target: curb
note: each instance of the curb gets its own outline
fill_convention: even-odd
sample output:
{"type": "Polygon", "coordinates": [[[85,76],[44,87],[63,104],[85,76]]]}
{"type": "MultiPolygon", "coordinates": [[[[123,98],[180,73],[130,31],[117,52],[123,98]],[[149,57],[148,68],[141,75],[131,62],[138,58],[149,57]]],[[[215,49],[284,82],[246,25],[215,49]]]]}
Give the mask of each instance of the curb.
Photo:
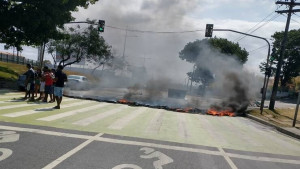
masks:
{"type": "Polygon", "coordinates": [[[278,131],[292,137],[300,140],[300,134],[295,133],[285,129],[281,127],[279,127],[266,121],[262,119],[249,114],[247,114],[246,117],[250,119],[254,120],[263,124],[274,128],[278,131]]]}

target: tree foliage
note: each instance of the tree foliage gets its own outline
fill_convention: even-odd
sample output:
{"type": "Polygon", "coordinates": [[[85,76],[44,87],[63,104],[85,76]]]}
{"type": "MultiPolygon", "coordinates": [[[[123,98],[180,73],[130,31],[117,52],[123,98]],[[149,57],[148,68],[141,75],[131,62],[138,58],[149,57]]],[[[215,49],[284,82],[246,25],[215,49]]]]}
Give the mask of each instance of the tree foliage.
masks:
{"type": "Polygon", "coordinates": [[[62,28],[64,24],[73,20],[74,19],[71,15],[71,12],[77,10],[77,7],[88,7],[89,4],[93,4],[96,0],[2,0],[0,3],[0,43],[6,43],[7,47],[14,46],[19,50],[22,50],[21,45],[39,45],[44,42],[46,42],[50,39],[56,39],[61,37],[60,33],[57,29],[58,27],[62,28]]]}
{"type": "MultiPolygon", "coordinates": [[[[300,29],[298,30],[292,30],[288,32],[288,39],[286,45],[286,49],[284,53],[284,57],[283,64],[281,72],[281,85],[282,87],[286,86],[286,84],[290,82],[293,77],[299,76],[300,70],[300,29]]],[[[271,57],[270,56],[271,62],[278,63],[278,60],[280,55],[281,43],[283,38],[284,32],[277,32],[271,37],[274,39],[271,57]]],[[[262,72],[264,73],[266,64],[265,62],[262,62],[260,66],[262,72]]],[[[272,64],[273,76],[276,69],[277,64],[272,64]]]]}
{"type": "Polygon", "coordinates": [[[247,61],[249,53],[244,49],[241,48],[238,43],[234,43],[222,38],[216,38],[215,36],[215,38],[199,40],[193,41],[195,42],[190,42],[185,45],[184,49],[180,51],[179,56],[182,60],[186,60],[187,62],[194,63],[196,67],[194,71],[192,72],[188,72],[187,74],[192,81],[197,83],[201,82],[202,84],[207,85],[213,81],[213,75],[210,71],[199,66],[198,67],[197,60],[201,57],[202,57],[205,50],[209,47],[221,53],[226,54],[224,56],[232,57],[237,60],[242,64],[243,64],[247,61]]]}
{"type": "Polygon", "coordinates": [[[80,62],[83,59],[85,59],[99,63],[99,65],[103,64],[112,58],[111,51],[111,47],[105,41],[103,37],[99,35],[98,30],[91,25],[83,31],[80,31],[80,27],[74,28],[70,28],[64,32],[64,38],[60,40],[53,40],[49,45],[48,51],[52,56],[55,51],[59,55],[60,59],[59,61],[59,65],[65,66],[80,62]]]}

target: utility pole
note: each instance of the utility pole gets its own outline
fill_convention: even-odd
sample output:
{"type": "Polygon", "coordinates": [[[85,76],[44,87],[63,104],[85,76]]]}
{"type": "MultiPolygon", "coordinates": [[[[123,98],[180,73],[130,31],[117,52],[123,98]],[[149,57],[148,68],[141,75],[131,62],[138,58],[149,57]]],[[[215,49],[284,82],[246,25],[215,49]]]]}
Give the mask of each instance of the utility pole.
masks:
{"type": "Polygon", "coordinates": [[[288,38],[288,34],[291,17],[291,14],[296,12],[300,12],[300,9],[293,9],[294,6],[299,6],[300,4],[300,3],[296,3],[295,0],[288,1],[284,0],[286,1],[277,1],[276,4],[289,6],[289,9],[287,10],[275,11],[280,14],[285,13],[288,15],[286,25],[283,39],[281,44],[280,55],[278,61],[276,73],[272,91],[269,107],[270,110],[274,110],[276,97],[277,92],[278,88],[279,80],[281,72],[281,68],[282,68],[284,54],[286,46],[286,43],[288,38]]]}

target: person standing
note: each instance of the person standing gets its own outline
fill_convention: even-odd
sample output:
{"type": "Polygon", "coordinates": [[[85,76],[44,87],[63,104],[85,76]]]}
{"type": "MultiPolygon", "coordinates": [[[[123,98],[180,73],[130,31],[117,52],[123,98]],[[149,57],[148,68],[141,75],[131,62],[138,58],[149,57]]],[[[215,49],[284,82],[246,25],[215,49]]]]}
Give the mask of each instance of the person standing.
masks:
{"type": "Polygon", "coordinates": [[[31,64],[27,64],[28,71],[23,74],[26,75],[25,85],[26,87],[26,91],[24,99],[26,100],[28,96],[29,98],[31,93],[31,97],[29,101],[34,101],[34,79],[35,73],[33,69],[32,68],[31,64]]]}
{"type": "Polygon", "coordinates": [[[39,68],[38,67],[36,71],[35,82],[35,88],[34,86],[35,93],[35,97],[37,97],[37,93],[38,93],[40,89],[41,79],[41,69],[39,68]]]}
{"type": "Polygon", "coordinates": [[[44,73],[44,68],[42,72],[41,70],[40,81],[40,98],[39,96],[38,100],[44,99],[45,95],[44,97],[45,88],[45,84],[44,73]]]}
{"type": "Polygon", "coordinates": [[[60,65],[57,68],[57,70],[55,74],[55,80],[54,78],[55,84],[54,91],[54,95],[56,98],[57,106],[53,107],[56,109],[60,109],[60,105],[62,101],[63,93],[64,83],[67,82],[67,76],[63,71],[62,73],[63,67],[64,66],[60,65]]]}
{"type": "MultiPolygon", "coordinates": [[[[55,85],[55,81],[53,80],[53,84],[51,88],[52,93],[50,94],[50,98],[52,98],[51,102],[50,100],[51,103],[55,102],[54,89],[55,85]]],[[[54,80],[56,71],[55,69],[51,69],[51,72],[53,76],[53,78],[54,80]]]]}
{"type": "Polygon", "coordinates": [[[44,67],[44,71],[45,87],[45,96],[43,100],[43,102],[47,102],[48,96],[49,94],[50,96],[50,103],[53,99],[51,94],[52,92],[53,79],[54,77],[52,73],[47,66],[44,67]]]}

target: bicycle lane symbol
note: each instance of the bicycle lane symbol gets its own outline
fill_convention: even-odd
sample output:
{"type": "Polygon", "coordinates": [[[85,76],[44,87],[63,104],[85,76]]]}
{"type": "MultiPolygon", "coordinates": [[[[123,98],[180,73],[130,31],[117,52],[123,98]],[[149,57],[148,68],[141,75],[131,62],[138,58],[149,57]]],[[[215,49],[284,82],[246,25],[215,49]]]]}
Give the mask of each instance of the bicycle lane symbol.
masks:
{"type": "MultiPolygon", "coordinates": [[[[0,131],[0,143],[4,143],[15,142],[19,140],[19,134],[15,133],[17,132],[11,131],[0,131]]],[[[0,162],[6,159],[12,155],[13,151],[9,149],[5,148],[0,148],[0,152],[2,155],[0,157],[0,162]]]]}
{"type": "MultiPolygon", "coordinates": [[[[163,169],[163,166],[169,164],[173,162],[173,159],[166,155],[158,151],[155,151],[154,149],[146,147],[144,147],[140,149],[141,152],[142,150],[144,154],[139,156],[141,157],[139,158],[148,159],[158,158],[158,160],[154,161],[153,164],[154,169],[163,169]]],[[[143,169],[139,166],[134,164],[121,164],[111,168],[114,169],[129,169],[127,168],[134,169],[143,169]]]]}

